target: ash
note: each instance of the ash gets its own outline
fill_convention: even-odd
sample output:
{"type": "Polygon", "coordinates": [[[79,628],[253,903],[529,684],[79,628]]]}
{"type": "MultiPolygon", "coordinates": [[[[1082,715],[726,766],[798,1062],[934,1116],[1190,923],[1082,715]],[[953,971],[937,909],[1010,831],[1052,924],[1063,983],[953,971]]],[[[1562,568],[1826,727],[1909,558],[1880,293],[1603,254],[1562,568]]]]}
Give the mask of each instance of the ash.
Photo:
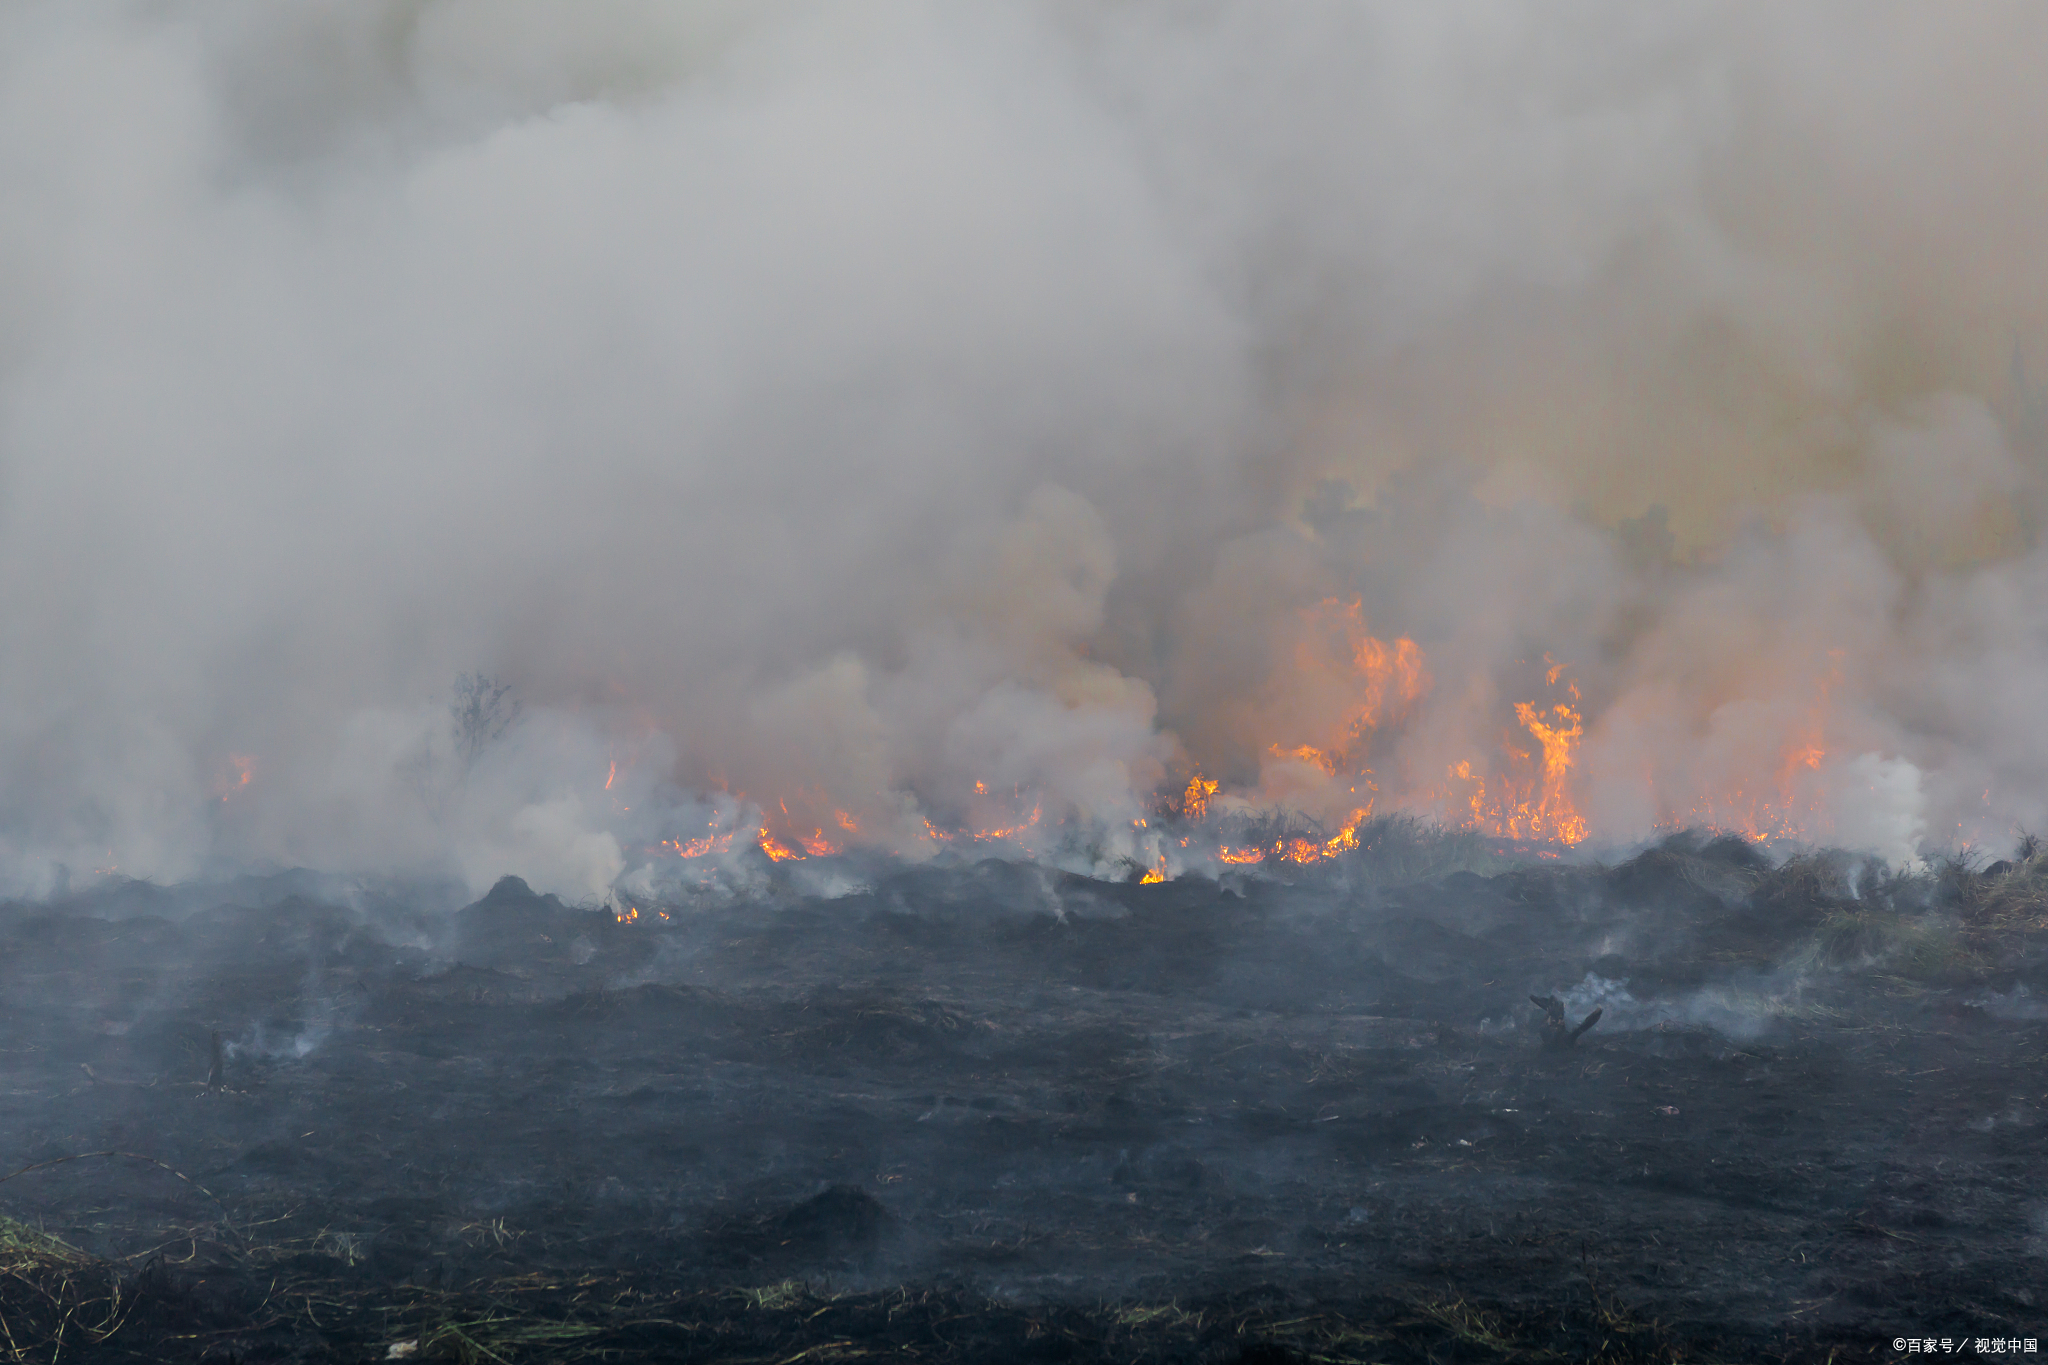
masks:
{"type": "Polygon", "coordinates": [[[1679,837],[1617,866],[1523,866],[1398,883],[1343,862],[1280,878],[1109,885],[1016,865],[847,868],[869,890],[825,900],[784,889],[747,902],[587,912],[505,881],[479,902],[450,910],[431,887],[375,893],[298,876],[169,891],[137,886],[3,912],[1,1135],[25,1170],[0,1183],[1,1312],[20,1358],[255,1361],[804,1359],[1365,1360],[1876,1358],[1893,1336],[2039,1336],[2048,1316],[2043,1011],[2014,1007],[2048,995],[2048,869],[2039,858],[1898,875],[1829,854],[1774,863],[1741,841],[1679,837]]]}

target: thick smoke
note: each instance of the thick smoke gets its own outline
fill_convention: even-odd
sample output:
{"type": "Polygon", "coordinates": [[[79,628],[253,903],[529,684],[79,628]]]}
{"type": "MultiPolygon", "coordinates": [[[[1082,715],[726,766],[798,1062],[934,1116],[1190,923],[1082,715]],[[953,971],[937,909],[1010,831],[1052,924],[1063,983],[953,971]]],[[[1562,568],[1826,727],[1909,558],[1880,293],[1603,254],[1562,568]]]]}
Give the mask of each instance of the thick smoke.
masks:
{"type": "Polygon", "coordinates": [[[102,872],[169,880],[249,864],[529,878],[545,890],[601,896],[655,843],[734,828],[753,802],[914,855],[927,818],[997,825],[1042,810],[1023,846],[1056,858],[1049,829],[1092,830],[1089,858],[1151,856],[1137,827],[1159,786],[1198,769],[1243,792],[1335,814],[1368,759],[1381,803],[1457,818],[1456,769],[1517,735],[1513,705],[1579,687],[1584,725],[1573,789],[1597,840],[1784,805],[1810,834],[1902,856],[2048,817],[2048,552],[2038,548],[2048,376],[2048,110],[2035,93],[2048,16],[2037,7],[1619,5],[715,4],[382,0],[186,5],[33,1],[0,18],[0,890],[42,895],[102,872]],[[1331,661],[1409,638],[1428,685],[1392,682],[1377,724],[1360,730],[1331,661]],[[452,679],[503,680],[524,704],[477,744],[450,727],[452,679]],[[1359,750],[1344,792],[1283,752],[1336,739],[1359,750]]]}

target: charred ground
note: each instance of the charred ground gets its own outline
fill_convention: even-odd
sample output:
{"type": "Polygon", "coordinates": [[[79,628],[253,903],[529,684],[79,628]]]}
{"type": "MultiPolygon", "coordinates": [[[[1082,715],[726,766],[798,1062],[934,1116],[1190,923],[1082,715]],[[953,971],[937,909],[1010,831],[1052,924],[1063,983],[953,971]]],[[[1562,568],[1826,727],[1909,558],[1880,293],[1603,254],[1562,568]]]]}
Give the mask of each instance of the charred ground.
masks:
{"type": "Polygon", "coordinates": [[[1680,837],[1616,867],[1550,865],[1409,879],[1366,857],[1281,878],[1112,886],[1012,864],[867,870],[870,890],[827,901],[784,892],[717,908],[643,907],[636,923],[566,907],[511,880],[460,911],[286,877],[202,891],[143,888],[0,912],[0,1137],[22,1171],[0,1184],[0,1351],[23,1359],[454,1360],[1362,1360],[1879,1358],[1895,1336],[2041,1337],[2048,1310],[2048,857],[1899,877],[1828,854],[1773,863],[1741,841],[1680,837]],[[1601,1022],[1572,1045],[1532,995],[1601,1022]]]}

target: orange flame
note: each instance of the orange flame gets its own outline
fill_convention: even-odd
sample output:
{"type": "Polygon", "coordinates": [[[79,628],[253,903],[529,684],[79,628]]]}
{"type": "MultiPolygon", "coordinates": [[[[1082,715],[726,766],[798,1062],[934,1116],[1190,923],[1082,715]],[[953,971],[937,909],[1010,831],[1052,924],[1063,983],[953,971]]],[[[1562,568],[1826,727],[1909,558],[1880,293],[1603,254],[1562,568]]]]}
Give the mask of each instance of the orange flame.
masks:
{"type": "Polygon", "coordinates": [[[1732,790],[1702,793],[1689,811],[1671,814],[1668,824],[1697,826],[1738,834],[1751,839],[1825,837],[1825,812],[1819,809],[1816,794],[1806,775],[1820,770],[1828,757],[1827,736],[1831,692],[1841,682],[1843,651],[1830,650],[1830,665],[1814,682],[1814,698],[1801,721],[1781,743],[1772,793],[1760,796],[1738,782],[1732,790]]]}
{"type": "Polygon", "coordinates": [[[232,773],[223,773],[214,784],[214,791],[224,802],[232,795],[251,784],[253,777],[254,756],[248,755],[230,754],[228,758],[232,773]]]}
{"type": "Polygon", "coordinates": [[[1335,760],[1323,750],[1305,744],[1291,749],[1285,749],[1276,744],[1268,747],[1268,752],[1277,758],[1294,761],[1319,769],[1327,775],[1335,775],[1337,765],[1335,760]]]}
{"type": "Polygon", "coordinates": [[[1542,747],[1542,778],[1533,806],[1524,801],[1516,813],[1527,823],[1530,838],[1547,838],[1573,845],[1586,839],[1587,824],[1574,805],[1567,787],[1576,747],[1583,734],[1581,718],[1573,707],[1564,703],[1553,704],[1548,721],[1530,703],[1518,702],[1515,709],[1518,718],[1542,747]]]}
{"type": "MultiPolygon", "coordinates": [[[[1162,833],[1198,859],[1236,867],[1309,865],[1356,852],[1377,800],[1402,808],[1427,809],[1449,823],[1524,843],[1573,846],[1593,833],[1578,803],[1585,790],[1584,752],[1589,726],[1572,668],[1545,654],[1525,693],[1500,693],[1476,676],[1451,699],[1455,708],[1472,698],[1498,698],[1498,737],[1443,767],[1437,758],[1419,778],[1411,763],[1441,740],[1443,715],[1405,735],[1434,684],[1428,660],[1416,640],[1369,634],[1360,600],[1329,598],[1279,622],[1298,668],[1271,675],[1270,690],[1228,737],[1235,755],[1262,757],[1258,789],[1223,796],[1223,782],[1186,768],[1183,788],[1157,794],[1158,809],[1171,823],[1133,819],[1130,825],[1156,850],[1162,833]],[[1233,845],[1198,828],[1218,815],[1222,810],[1264,809],[1325,822],[1317,832],[1262,836],[1258,845],[1233,845]],[[1368,764],[1387,763],[1384,777],[1368,764]],[[1340,825],[1328,817],[1348,809],[1340,825]]],[[[1818,681],[1811,713],[1775,709],[1779,731],[1766,739],[1755,791],[1698,789],[1688,822],[1762,837],[1797,829],[1801,802],[1813,803],[1828,756],[1827,702],[1840,668],[1818,681]]],[[[1030,788],[974,780],[963,802],[942,801],[922,827],[932,844],[1020,843],[1034,850],[1046,841],[1038,831],[1067,817],[1030,788]]],[[[795,788],[762,806],[761,824],[736,831],[774,861],[835,855],[863,840],[863,824],[819,788],[795,788]]],[[[732,848],[735,831],[715,823],[704,835],[663,845],[685,859],[732,848]]],[[[1165,864],[1146,853],[1136,859],[1141,885],[1170,880],[1165,864]]],[[[1675,819],[1684,798],[1658,815],[1675,819]]],[[[239,787],[251,774],[238,758],[239,787]]]]}
{"type": "MultiPolygon", "coordinates": [[[[1589,834],[1588,824],[1577,808],[1571,788],[1576,751],[1585,730],[1578,708],[1579,692],[1575,683],[1566,682],[1567,699],[1542,707],[1527,701],[1514,702],[1514,713],[1522,729],[1537,742],[1534,752],[1508,739],[1502,745],[1505,767],[1492,785],[1470,759],[1451,765],[1447,773],[1450,785],[1445,797],[1454,801],[1456,788],[1464,787],[1472,825],[1500,838],[1575,845],[1589,834]]],[[[1553,688],[1565,674],[1565,667],[1546,656],[1545,682],[1553,688]]]]}
{"type": "Polygon", "coordinates": [[[798,835],[798,842],[808,856],[831,856],[841,851],[839,846],[826,839],[822,829],[818,829],[808,836],[798,835]]]}
{"type": "Polygon", "coordinates": [[[1339,833],[1324,844],[1321,856],[1330,857],[1355,850],[1359,846],[1356,836],[1357,828],[1371,818],[1371,806],[1352,811],[1347,823],[1340,829],[1339,833]]]}

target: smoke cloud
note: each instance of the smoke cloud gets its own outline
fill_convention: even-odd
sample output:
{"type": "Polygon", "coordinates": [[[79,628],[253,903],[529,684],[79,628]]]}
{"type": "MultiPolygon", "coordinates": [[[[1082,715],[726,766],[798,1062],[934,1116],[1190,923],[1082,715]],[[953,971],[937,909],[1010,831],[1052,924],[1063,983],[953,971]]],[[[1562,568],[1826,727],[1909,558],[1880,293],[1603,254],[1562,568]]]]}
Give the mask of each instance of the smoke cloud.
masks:
{"type": "Polygon", "coordinates": [[[1668,823],[1770,824],[1900,857],[2048,820],[2048,558],[2038,534],[2048,483],[2048,206],[2039,6],[1446,5],[1394,8],[1002,0],[984,5],[366,0],[190,5],[30,0],[0,23],[0,891],[41,896],[105,872],[164,880],[262,864],[528,880],[577,899],[604,896],[664,841],[721,836],[768,808],[792,828],[923,857],[929,821],[1018,826],[1017,845],[1047,859],[1156,858],[1141,822],[1159,790],[1202,771],[1239,796],[1334,818],[1363,798],[1455,821],[1506,745],[1532,752],[1576,687],[1572,796],[1594,839],[1624,844],[1668,823]],[[450,723],[453,679],[497,678],[518,698],[472,744],[450,723]]]}

